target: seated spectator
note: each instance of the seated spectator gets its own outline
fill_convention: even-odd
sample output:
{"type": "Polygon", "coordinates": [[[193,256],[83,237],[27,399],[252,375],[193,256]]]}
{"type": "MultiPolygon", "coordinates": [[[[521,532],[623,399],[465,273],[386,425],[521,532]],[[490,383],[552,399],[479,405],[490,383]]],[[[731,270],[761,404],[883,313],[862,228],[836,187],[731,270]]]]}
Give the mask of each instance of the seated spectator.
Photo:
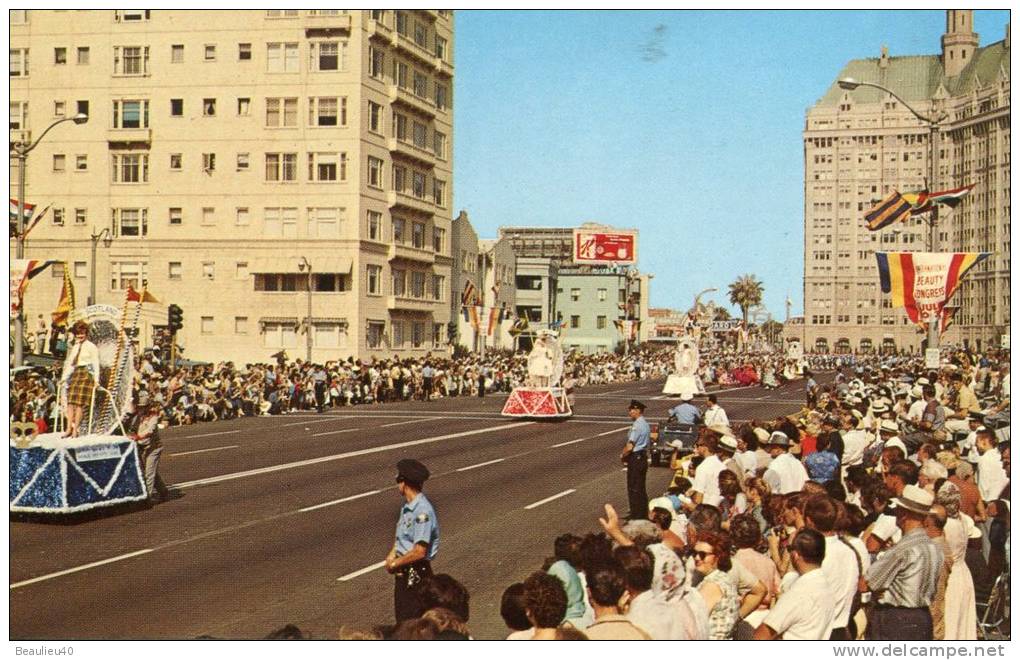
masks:
{"type": "Polygon", "coordinates": [[[627,593],[623,570],[617,562],[614,561],[593,569],[589,577],[588,594],[593,606],[595,617],[594,622],[585,629],[585,633],[591,640],[651,640],[651,636],[643,629],[631,622],[621,611],[625,602],[624,597],[627,593]]]}

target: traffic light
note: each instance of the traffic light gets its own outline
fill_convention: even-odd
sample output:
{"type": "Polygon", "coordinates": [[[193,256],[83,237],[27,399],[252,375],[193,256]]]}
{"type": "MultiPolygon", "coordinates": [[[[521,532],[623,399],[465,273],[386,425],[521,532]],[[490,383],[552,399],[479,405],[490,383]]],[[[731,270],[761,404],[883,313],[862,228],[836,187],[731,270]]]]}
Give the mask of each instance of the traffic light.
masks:
{"type": "Polygon", "coordinates": [[[170,304],[168,308],[168,326],[171,331],[175,333],[179,330],[183,328],[183,311],[181,307],[175,304],[170,304]]]}

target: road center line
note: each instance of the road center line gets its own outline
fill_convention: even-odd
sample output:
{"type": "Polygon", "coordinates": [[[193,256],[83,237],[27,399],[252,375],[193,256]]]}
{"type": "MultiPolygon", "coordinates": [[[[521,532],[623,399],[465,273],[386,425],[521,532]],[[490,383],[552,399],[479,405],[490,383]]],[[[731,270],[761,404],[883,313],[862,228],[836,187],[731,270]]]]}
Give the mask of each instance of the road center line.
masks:
{"type": "Polygon", "coordinates": [[[631,427],[621,427],[591,436],[586,437],[551,445],[550,448],[556,448],[569,445],[596,438],[620,432],[621,431],[629,429],[631,427]]]}
{"type": "Polygon", "coordinates": [[[299,509],[299,512],[306,512],[334,505],[370,496],[381,492],[379,489],[370,491],[346,497],[336,500],[315,505],[299,509]]]}
{"type": "Polygon", "coordinates": [[[225,431],[185,436],[181,436],[180,439],[186,439],[208,437],[230,434],[240,433],[242,431],[239,429],[235,430],[225,431]]]}
{"type": "Polygon", "coordinates": [[[574,444],[582,442],[590,438],[581,438],[573,440],[559,443],[549,446],[552,448],[556,448],[574,444]]]}
{"type": "Polygon", "coordinates": [[[498,426],[455,433],[364,449],[261,468],[174,484],[173,487],[180,489],[211,484],[253,476],[328,462],[354,457],[447,440],[505,430],[532,424],[534,422],[518,422],[498,426]]]}
{"type": "Polygon", "coordinates": [[[238,448],[238,445],[232,445],[228,446],[224,446],[204,449],[191,451],[174,453],[168,454],[168,457],[181,456],[222,450],[234,448],[238,448]]]}
{"type": "Polygon", "coordinates": [[[375,564],[371,565],[359,570],[340,577],[336,580],[338,581],[345,582],[365,574],[369,573],[385,566],[385,561],[382,561],[375,564]]]}
{"type": "Polygon", "coordinates": [[[457,472],[461,472],[470,470],[481,467],[498,463],[503,462],[506,458],[501,458],[492,460],[465,467],[460,468],[455,471],[457,472]]]}
{"type": "Polygon", "coordinates": [[[10,585],[10,591],[25,586],[96,567],[153,552],[153,548],[145,549],[110,558],[49,574],[16,583],[10,585]]]}
{"type": "Polygon", "coordinates": [[[407,424],[417,423],[430,421],[436,419],[432,417],[425,417],[427,418],[422,418],[405,421],[386,424],[380,426],[377,428],[385,428],[407,424]]]}
{"type": "Polygon", "coordinates": [[[339,434],[357,431],[362,430],[359,426],[359,428],[345,429],[310,434],[314,437],[329,435],[339,434]]]}
{"type": "Polygon", "coordinates": [[[353,415],[349,415],[345,416],[333,416],[321,419],[316,419],[282,424],[278,425],[278,428],[282,428],[294,426],[325,423],[337,420],[348,419],[354,417],[353,415]]]}
{"type": "Polygon", "coordinates": [[[570,494],[576,492],[576,489],[569,489],[539,501],[533,503],[524,507],[525,510],[530,510],[547,503],[570,494]]]}

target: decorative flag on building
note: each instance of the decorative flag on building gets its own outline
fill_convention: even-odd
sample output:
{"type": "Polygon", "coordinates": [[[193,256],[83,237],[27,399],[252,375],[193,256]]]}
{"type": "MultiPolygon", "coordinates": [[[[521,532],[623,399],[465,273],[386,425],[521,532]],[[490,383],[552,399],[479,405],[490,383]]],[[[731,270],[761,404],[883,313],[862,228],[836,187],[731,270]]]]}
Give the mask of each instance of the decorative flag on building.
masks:
{"type": "Polygon", "coordinates": [[[975,184],[972,184],[958,188],[930,193],[925,191],[904,195],[904,198],[914,204],[910,215],[917,215],[931,211],[935,204],[941,204],[954,208],[961,203],[963,198],[974,188],[975,184]],[[916,199],[912,198],[916,195],[916,199]]]}
{"type": "Polygon", "coordinates": [[[489,336],[493,336],[496,330],[502,322],[503,318],[503,309],[494,307],[490,309],[488,322],[487,333],[489,336]]]}
{"type": "Polygon", "coordinates": [[[463,318],[465,322],[469,322],[470,318],[469,319],[469,314],[468,307],[466,306],[462,306],[461,311],[463,318]]]}
{"type": "Polygon", "coordinates": [[[940,335],[945,333],[954,322],[956,313],[961,309],[958,305],[954,307],[945,307],[942,312],[940,326],[940,335]]]}
{"type": "MultiPolygon", "coordinates": [[[[15,223],[17,219],[18,209],[18,200],[14,198],[9,198],[10,206],[10,222],[15,223]]],[[[35,207],[35,205],[26,202],[24,208],[24,221],[27,222],[32,218],[35,207]]]]}
{"type": "Polygon", "coordinates": [[[462,294],[462,306],[468,306],[473,305],[477,297],[477,290],[473,283],[469,280],[467,280],[462,294]]]}
{"type": "Polygon", "coordinates": [[[467,308],[469,311],[469,315],[470,323],[474,330],[478,331],[480,326],[479,311],[479,306],[472,305],[467,308]]]}
{"type": "Polygon", "coordinates": [[[901,194],[895,191],[868,212],[865,216],[869,230],[874,231],[884,228],[898,221],[905,221],[908,217],[930,212],[936,203],[954,208],[961,203],[963,198],[974,188],[974,184],[958,188],[934,192],[923,191],[911,192],[901,194]]]}
{"type": "Polygon", "coordinates": [[[133,287],[129,285],[126,296],[126,300],[129,302],[148,303],[154,303],[158,304],[160,302],[145,288],[140,292],[136,291],[133,287]]]}
{"type": "Polygon", "coordinates": [[[867,228],[872,231],[878,230],[909,217],[912,206],[911,202],[907,200],[899,193],[895,191],[866,213],[867,228]]]}
{"type": "Polygon", "coordinates": [[[908,318],[914,323],[926,323],[940,313],[957,289],[963,276],[972,268],[992,253],[944,253],[876,252],[882,292],[890,294],[892,306],[905,308],[908,318]]]}
{"type": "Polygon", "coordinates": [[[29,281],[53,264],[62,262],[54,260],[42,261],[38,260],[12,259],[10,263],[10,309],[12,315],[16,315],[21,305],[29,281]]]}
{"type": "Polygon", "coordinates": [[[525,317],[518,317],[508,332],[513,336],[516,336],[521,334],[528,330],[529,326],[528,319],[525,317]]]}
{"type": "Polygon", "coordinates": [[[57,327],[66,328],[70,314],[76,308],[74,287],[66,263],[65,264],[63,278],[63,284],[61,293],[56,310],[51,314],[53,324],[57,327]]]}
{"type": "Polygon", "coordinates": [[[38,225],[41,220],[49,210],[52,206],[46,206],[40,213],[36,214],[34,218],[31,222],[25,229],[22,238],[27,238],[28,234],[38,225]]]}

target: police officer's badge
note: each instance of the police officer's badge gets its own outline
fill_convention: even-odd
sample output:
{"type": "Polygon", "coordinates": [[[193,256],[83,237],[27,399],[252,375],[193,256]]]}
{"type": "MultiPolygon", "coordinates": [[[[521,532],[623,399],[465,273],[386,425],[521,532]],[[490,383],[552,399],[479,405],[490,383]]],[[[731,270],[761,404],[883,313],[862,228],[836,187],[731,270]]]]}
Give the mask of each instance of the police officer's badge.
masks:
{"type": "Polygon", "coordinates": [[[416,522],[419,523],[425,523],[429,521],[429,516],[428,514],[423,512],[416,517],[416,522]]]}

